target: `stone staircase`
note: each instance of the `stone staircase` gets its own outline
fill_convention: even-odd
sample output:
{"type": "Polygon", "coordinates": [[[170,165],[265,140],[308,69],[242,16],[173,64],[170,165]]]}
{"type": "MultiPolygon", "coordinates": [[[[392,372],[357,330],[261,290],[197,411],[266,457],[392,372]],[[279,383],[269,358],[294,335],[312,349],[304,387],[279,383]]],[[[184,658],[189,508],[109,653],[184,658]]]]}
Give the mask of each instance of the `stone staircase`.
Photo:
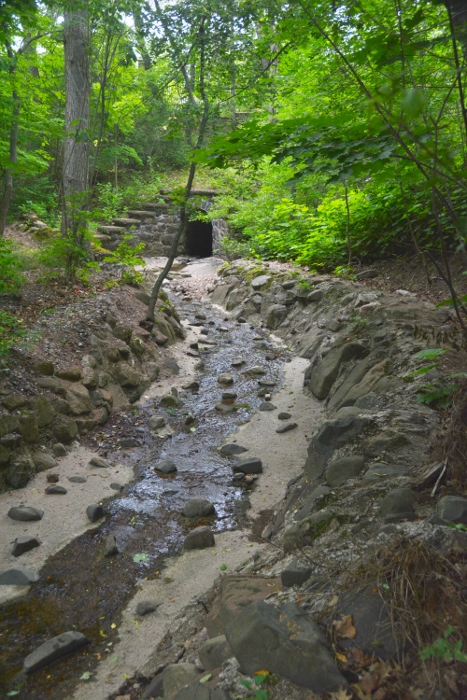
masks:
{"type": "MultiPolygon", "coordinates": [[[[144,256],[165,256],[169,254],[178,226],[179,219],[178,214],[178,208],[172,205],[171,195],[169,191],[162,190],[159,196],[164,202],[152,202],[144,203],[140,209],[132,209],[127,211],[127,216],[114,218],[110,225],[103,225],[98,227],[96,237],[104,249],[111,251],[115,250],[121,241],[124,235],[129,234],[133,236],[129,244],[135,246],[141,243],[145,243],[144,256]]],[[[201,197],[209,201],[218,193],[214,190],[200,189],[195,189],[191,192],[192,197],[201,197]]],[[[184,240],[180,245],[181,250],[186,246],[184,240]]]]}

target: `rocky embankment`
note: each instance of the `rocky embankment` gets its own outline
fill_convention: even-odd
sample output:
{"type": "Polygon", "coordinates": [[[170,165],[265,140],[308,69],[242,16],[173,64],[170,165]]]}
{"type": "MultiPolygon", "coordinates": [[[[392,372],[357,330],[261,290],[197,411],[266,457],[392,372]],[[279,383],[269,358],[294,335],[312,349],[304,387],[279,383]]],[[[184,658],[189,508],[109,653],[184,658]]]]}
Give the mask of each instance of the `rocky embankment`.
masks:
{"type": "Polygon", "coordinates": [[[154,328],[149,332],[138,324],[144,319],[148,294],[128,288],[118,288],[95,297],[78,298],[74,307],[58,308],[31,328],[23,348],[17,348],[12,362],[5,362],[0,375],[0,492],[24,487],[34,474],[55,467],[57,458],[64,456],[76,440],[97,425],[105,424],[112,409],[121,409],[135,402],[158,376],[165,361],[163,348],[184,335],[177,313],[164,294],[159,301],[154,328]]]}
{"type": "Polygon", "coordinates": [[[323,403],[323,416],[311,438],[302,473],[290,480],[285,496],[267,522],[258,519],[261,547],[236,575],[224,574],[204,597],[191,604],[170,631],[168,649],[162,644],[140,671],[137,682],[130,681],[120,693],[120,699],[162,697],[166,700],[223,700],[227,698],[258,697],[260,685],[272,700],[323,696],[336,698],[463,697],[467,691],[465,680],[452,666],[448,680],[428,665],[421,669],[417,651],[433,642],[450,625],[461,630],[466,621],[465,588],[467,534],[453,526],[467,524],[467,501],[447,477],[450,455],[438,412],[416,399],[426,382],[443,382],[438,367],[416,355],[427,348],[449,348],[459,365],[465,363],[459,335],[450,311],[421,301],[404,289],[392,294],[374,291],[358,282],[280,270],[275,264],[259,266],[240,262],[222,267],[219,280],[210,290],[211,302],[226,309],[239,321],[269,328],[309,363],[304,379],[307,390],[323,403]],[[429,371],[417,372],[428,363],[434,365],[429,371]]]}

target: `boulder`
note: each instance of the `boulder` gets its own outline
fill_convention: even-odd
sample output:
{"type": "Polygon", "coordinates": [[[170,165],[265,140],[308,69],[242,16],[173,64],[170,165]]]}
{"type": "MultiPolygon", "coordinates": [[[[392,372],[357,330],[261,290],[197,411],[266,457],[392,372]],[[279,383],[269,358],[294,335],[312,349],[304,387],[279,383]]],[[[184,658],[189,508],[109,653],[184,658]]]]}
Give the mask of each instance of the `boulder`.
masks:
{"type": "Polygon", "coordinates": [[[35,414],[37,422],[39,428],[45,427],[51,424],[55,417],[56,413],[51,401],[42,395],[36,395],[29,400],[29,406],[32,412],[35,414]]]}
{"type": "Polygon", "coordinates": [[[350,341],[337,348],[333,348],[322,358],[320,358],[314,362],[305,375],[305,382],[313,394],[319,399],[323,399],[327,397],[343,363],[363,357],[368,351],[367,346],[359,342],[354,341],[350,341]]]}
{"type": "Polygon", "coordinates": [[[467,499],[457,496],[448,495],[440,498],[437,505],[437,514],[441,519],[458,524],[462,524],[467,525],[467,499]]]}
{"type": "Polygon", "coordinates": [[[217,381],[218,383],[225,386],[232,385],[234,382],[232,375],[226,372],[223,372],[218,376],[217,381]]]}
{"type": "Polygon", "coordinates": [[[16,557],[20,556],[25,553],[39,546],[40,546],[41,542],[38,538],[29,536],[23,536],[16,538],[13,544],[12,555],[16,557]]]}
{"type": "Polygon", "coordinates": [[[267,327],[273,330],[277,329],[285,319],[287,315],[288,310],[286,306],[281,304],[272,304],[269,308],[266,315],[266,323],[267,327]]]}
{"type": "Polygon", "coordinates": [[[316,693],[321,694],[338,690],[340,686],[347,686],[346,681],[335,665],[325,636],[321,629],[304,610],[292,603],[285,604],[280,610],[264,602],[254,602],[245,608],[236,619],[230,623],[226,629],[226,638],[240,664],[241,670],[249,676],[265,668],[272,673],[289,678],[293,682],[316,693]]]}
{"type": "Polygon", "coordinates": [[[21,505],[14,507],[10,508],[8,512],[8,517],[14,520],[26,522],[31,521],[36,521],[41,520],[45,512],[30,506],[21,505]]]}
{"type": "Polygon", "coordinates": [[[398,520],[407,518],[414,519],[415,515],[413,504],[416,498],[415,494],[408,488],[398,488],[387,493],[382,500],[379,507],[379,516],[383,517],[387,520],[398,520]]]}
{"type": "Polygon", "coordinates": [[[81,648],[90,642],[82,633],[74,631],[68,631],[45,642],[25,658],[23,665],[23,669],[26,673],[30,673],[68,654],[81,648]]]}
{"type": "Polygon", "coordinates": [[[311,567],[302,565],[296,558],[281,572],[281,582],[284,587],[293,587],[295,584],[300,586],[310,578],[312,571],[311,567]]]}
{"type": "Polygon", "coordinates": [[[76,366],[72,366],[74,367],[69,367],[64,369],[56,370],[55,375],[60,378],[72,382],[80,382],[82,375],[81,368],[76,366]]]}
{"type": "Polygon", "coordinates": [[[76,421],[66,416],[61,415],[56,418],[52,426],[52,431],[56,439],[61,443],[68,444],[78,435],[78,429],[76,421]]]}
{"type": "Polygon", "coordinates": [[[185,538],[184,543],[184,549],[187,550],[208,548],[215,545],[215,539],[211,528],[204,526],[200,526],[191,531],[185,538]]]}
{"type": "Polygon", "coordinates": [[[19,418],[19,425],[18,430],[21,436],[26,443],[32,443],[36,442],[39,438],[39,427],[36,414],[32,412],[23,414],[19,418]]]}
{"type": "Polygon", "coordinates": [[[307,479],[314,480],[321,478],[325,470],[327,465],[336,449],[339,449],[359,435],[365,428],[373,423],[374,419],[367,415],[357,415],[325,422],[314,435],[308,448],[308,456],[305,468],[305,475],[307,479]]]}
{"type": "Polygon", "coordinates": [[[264,274],[254,278],[251,282],[251,286],[255,291],[260,289],[268,285],[271,280],[272,279],[270,275],[269,275],[264,274]]]}
{"type": "Polygon", "coordinates": [[[174,698],[180,689],[199,680],[200,674],[198,670],[194,664],[184,663],[177,664],[170,664],[165,667],[163,675],[164,700],[174,700],[174,698]]]}
{"type": "Polygon", "coordinates": [[[204,670],[209,671],[221,667],[224,662],[233,656],[233,653],[226,639],[225,635],[220,635],[205,642],[199,650],[199,657],[204,670]]]}
{"type": "Polygon", "coordinates": [[[188,500],[185,504],[182,510],[182,515],[189,518],[194,518],[210,516],[215,514],[215,508],[213,504],[208,500],[200,497],[196,497],[188,500]]]}
{"type": "Polygon", "coordinates": [[[361,473],[364,467],[364,457],[357,455],[349,455],[351,456],[342,457],[329,463],[325,472],[325,477],[328,484],[332,487],[338,487],[347,481],[347,480],[357,476],[361,473]]]}
{"type": "Polygon", "coordinates": [[[49,361],[39,361],[34,365],[34,369],[39,373],[46,376],[51,376],[54,374],[55,368],[53,363],[49,361]]]}
{"type": "Polygon", "coordinates": [[[29,585],[38,581],[40,576],[37,573],[23,567],[19,567],[15,568],[9,569],[0,573],[0,585],[22,586],[29,585]]]}
{"type": "Polygon", "coordinates": [[[34,463],[28,450],[26,449],[22,449],[13,453],[10,459],[10,463],[5,472],[5,477],[8,484],[15,489],[24,487],[35,473],[35,468],[34,463]]]}
{"type": "Polygon", "coordinates": [[[253,457],[248,457],[243,459],[239,460],[234,464],[232,468],[234,473],[253,474],[259,474],[263,472],[262,462],[259,458],[253,457]]]}
{"type": "Polygon", "coordinates": [[[278,592],[281,588],[280,579],[256,576],[252,577],[237,575],[226,575],[221,580],[218,593],[206,618],[206,626],[210,637],[215,637],[224,634],[226,626],[232,621],[236,619],[244,608],[254,601],[262,601],[274,592],[278,592]]]}
{"type": "Polygon", "coordinates": [[[56,443],[52,446],[52,450],[55,457],[59,457],[64,456],[68,453],[65,447],[62,443],[56,443]]]}
{"type": "Polygon", "coordinates": [[[118,381],[120,385],[124,388],[130,389],[138,387],[140,384],[142,379],[142,375],[134,369],[128,364],[124,362],[119,362],[114,370],[114,374],[118,381]]]}
{"type": "Polygon", "coordinates": [[[37,472],[45,471],[56,466],[57,464],[56,459],[52,456],[46,452],[37,451],[32,453],[32,459],[37,472]]]}
{"type": "Polygon", "coordinates": [[[283,535],[283,547],[286,552],[291,552],[297,548],[301,549],[305,546],[310,546],[319,537],[326,532],[331,523],[335,518],[335,513],[329,509],[325,509],[312,514],[300,521],[294,523],[286,529],[283,535]]]}

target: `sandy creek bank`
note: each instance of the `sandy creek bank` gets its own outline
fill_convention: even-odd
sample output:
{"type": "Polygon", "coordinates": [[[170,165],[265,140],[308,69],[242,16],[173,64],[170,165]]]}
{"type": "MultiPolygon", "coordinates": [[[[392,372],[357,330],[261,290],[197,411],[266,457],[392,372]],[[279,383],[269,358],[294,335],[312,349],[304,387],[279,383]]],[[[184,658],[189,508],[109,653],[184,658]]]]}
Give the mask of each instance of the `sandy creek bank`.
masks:
{"type": "MultiPolygon", "coordinates": [[[[97,633],[112,639],[111,646],[103,650],[94,643],[94,657],[89,680],[79,680],[87,665],[74,665],[73,656],[28,679],[24,697],[72,698],[76,700],[107,698],[142,667],[186,606],[201,596],[221,573],[236,571],[256,552],[267,546],[253,541],[250,528],[243,517],[240,526],[231,500],[242,496],[238,487],[227,499],[225,519],[217,524],[215,548],[187,552],[167,558],[164,564],[154,555],[151,568],[140,567],[124,597],[124,609],[113,610],[114,618],[105,620],[110,629],[99,630],[99,620],[95,621],[97,633]],[[139,601],[151,599],[161,603],[156,612],[142,619],[135,614],[135,607],[139,601]]],[[[50,555],[67,551],[66,546],[88,530],[93,539],[99,536],[99,528],[88,522],[85,513],[87,505],[109,499],[121,513],[137,514],[140,495],[137,485],[130,488],[135,470],[141,480],[141,461],[147,461],[147,452],[137,463],[129,451],[105,451],[113,466],[108,469],[91,467],[88,462],[99,453],[91,449],[102,437],[76,447],[53,469],[69,492],[64,496],[51,497],[44,494],[48,472],[39,473],[25,488],[1,495],[0,568],[4,570],[18,564],[39,572],[50,555]],[[44,520],[28,523],[12,522],[6,515],[10,507],[22,503],[45,510],[44,520]],[[16,536],[37,536],[43,544],[17,559],[11,555],[11,545],[16,536]],[[82,475],[88,480],[82,484],[69,482],[68,477],[82,475]],[[125,488],[118,496],[110,484],[115,482],[125,488]]],[[[303,391],[303,373],[308,363],[302,359],[279,356],[271,364],[281,389],[272,389],[275,412],[254,412],[259,403],[248,397],[248,408],[239,409],[242,424],[239,428],[231,417],[220,417],[213,412],[214,398],[222,393],[216,382],[216,373],[230,369],[232,355],[242,355],[246,348],[242,340],[236,345],[235,334],[239,324],[230,322],[231,344],[223,345],[218,334],[217,358],[207,375],[206,396],[209,406],[201,401],[197,409],[207,415],[198,415],[198,433],[207,451],[218,447],[224,442],[236,441],[248,450],[248,455],[262,458],[264,471],[254,489],[248,491],[249,502],[248,521],[252,521],[264,511],[270,511],[283,496],[288,482],[301,473],[308,444],[321,411],[319,402],[303,391]],[[281,411],[290,412],[299,426],[289,433],[277,434],[278,421],[276,415],[281,411]],[[210,436],[209,422],[216,426],[210,436]]],[[[146,390],[138,403],[144,413],[175,387],[183,396],[182,387],[201,375],[196,366],[199,360],[186,354],[191,344],[202,338],[199,327],[184,322],[188,337],[170,350],[179,368],[177,374],[156,382],[146,390]]],[[[177,300],[177,307],[193,319],[193,312],[202,309],[218,328],[224,323],[225,311],[196,303],[213,274],[213,261],[201,261],[186,268],[193,277],[186,281],[195,295],[195,305],[189,308],[177,300]]],[[[200,470],[200,478],[189,484],[195,496],[208,494],[222,514],[221,494],[227,486],[225,471],[210,484],[209,470],[200,470]]],[[[130,538],[120,517],[115,532],[124,555],[126,542],[131,540],[133,547],[130,551],[148,549],[145,545],[137,546],[137,533],[130,538]]],[[[3,586],[0,590],[1,602],[27,593],[27,588],[3,586]]],[[[171,455],[178,436],[157,442],[160,459],[171,455]]],[[[160,549],[172,552],[180,546],[180,533],[178,529],[168,538],[170,547],[160,549]]],[[[194,438],[185,431],[180,437],[179,454],[194,438]]],[[[271,348],[279,348],[282,342],[264,333],[263,340],[271,348]]],[[[34,639],[40,642],[47,638],[44,628],[35,631],[34,639]]],[[[250,396],[258,382],[256,377],[244,386],[250,396]]],[[[21,679],[14,675],[8,688],[20,688],[21,679]]],[[[247,368],[257,356],[245,356],[247,368]]],[[[154,500],[160,496],[158,491],[149,491],[154,500]]],[[[139,414],[133,410],[128,419],[137,418],[139,414]]],[[[114,565],[109,558],[105,564],[110,570],[114,565]]],[[[152,536],[152,530],[145,529],[145,538],[152,536]]],[[[21,615],[27,614],[27,597],[21,615]]],[[[175,496],[175,509],[182,505],[175,496]]],[[[117,572],[115,586],[120,585],[117,572]]]]}

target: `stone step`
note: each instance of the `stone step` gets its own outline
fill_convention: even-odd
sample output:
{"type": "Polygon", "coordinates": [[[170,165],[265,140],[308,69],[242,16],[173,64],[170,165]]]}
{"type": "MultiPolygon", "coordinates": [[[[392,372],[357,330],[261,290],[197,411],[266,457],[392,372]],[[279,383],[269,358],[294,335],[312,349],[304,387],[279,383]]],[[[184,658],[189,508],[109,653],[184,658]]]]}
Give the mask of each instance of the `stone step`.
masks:
{"type": "Polygon", "coordinates": [[[98,232],[112,237],[113,235],[124,234],[126,233],[126,228],[121,226],[111,225],[98,226],[97,230],[98,232]]]}
{"type": "Polygon", "coordinates": [[[147,210],[152,211],[150,212],[157,211],[168,210],[169,206],[165,203],[145,203],[144,205],[146,209],[147,210]]]}
{"type": "Polygon", "coordinates": [[[136,226],[140,224],[140,219],[121,217],[123,218],[116,218],[112,221],[113,225],[125,227],[136,226]]]}
{"type": "Polygon", "coordinates": [[[153,211],[139,210],[130,210],[126,213],[129,218],[138,219],[142,219],[146,217],[152,217],[153,215],[153,211]]]}

